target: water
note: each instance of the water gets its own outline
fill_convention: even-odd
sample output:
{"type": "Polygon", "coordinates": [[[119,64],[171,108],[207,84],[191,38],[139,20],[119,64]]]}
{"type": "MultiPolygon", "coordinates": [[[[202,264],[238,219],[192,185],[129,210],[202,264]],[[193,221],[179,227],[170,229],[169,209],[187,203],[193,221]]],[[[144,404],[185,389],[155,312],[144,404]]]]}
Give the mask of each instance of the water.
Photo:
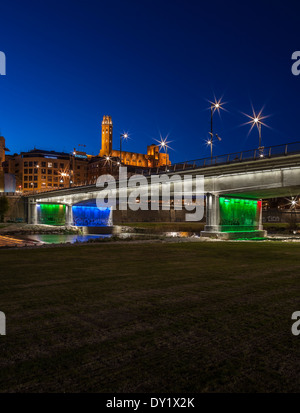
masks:
{"type": "Polygon", "coordinates": [[[92,239],[100,239],[107,238],[111,237],[111,234],[91,234],[87,235],[71,234],[33,234],[31,235],[22,236],[22,239],[35,241],[39,243],[46,244],[74,243],[77,242],[86,242],[92,239]]]}

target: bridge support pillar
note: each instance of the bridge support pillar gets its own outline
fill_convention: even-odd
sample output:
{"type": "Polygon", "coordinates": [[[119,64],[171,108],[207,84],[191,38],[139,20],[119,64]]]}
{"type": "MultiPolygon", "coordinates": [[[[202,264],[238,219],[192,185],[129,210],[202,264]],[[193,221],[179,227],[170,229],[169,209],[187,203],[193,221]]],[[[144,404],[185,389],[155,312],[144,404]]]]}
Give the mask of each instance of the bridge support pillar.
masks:
{"type": "Polygon", "coordinates": [[[35,201],[31,201],[29,198],[28,203],[28,224],[37,224],[37,204],[35,201]]]}
{"type": "Polygon", "coordinates": [[[220,214],[219,195],[217,194],[207,193],[206,196],[206,225],[204,231],[207,232],[219,232],[220,230],[220,214]]]}
{"type": "Polygon", "coordinates": [[[73,216],[72,205],[66,205],[66,226],[72,226],[73,224],[73,216]]]}
{"type": "Polygon", "coordinates": [[[260,200],[261,204],[259,219],[259,221],[258,230],[263,231],[263,227],[262,216],[262,200],[260,200]]]}

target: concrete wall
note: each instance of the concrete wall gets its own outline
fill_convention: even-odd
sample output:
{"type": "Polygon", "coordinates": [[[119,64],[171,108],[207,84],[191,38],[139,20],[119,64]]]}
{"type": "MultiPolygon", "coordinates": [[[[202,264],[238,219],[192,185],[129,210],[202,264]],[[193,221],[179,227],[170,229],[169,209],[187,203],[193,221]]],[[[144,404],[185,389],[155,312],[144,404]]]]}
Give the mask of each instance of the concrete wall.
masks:
{"type": "Polygon", "coordinates": [[[284,211],[273,208],[275,209],[271,209],[264,211],[263,212],[263,223],[300,223],[300,211],[284,211]]]}
{"type": "Polygon", "coordinates": [[[7,196],[9,203],[9,209],[4,218],[5,223],[6,222],[10,221],[17,222],[26,222],[26,218],[25,211],[26,211],[25,206],[25,199],[20,196],[7,196]]]}
{"type": "Polygon", "coordinates": [[[122,224],[134,222],[185,222],[185,216],[187,211],[183,210],[184,211],[174,211],[176,210],[164,211],[131,211],[132,210],[123,211],[113,210],[113,221],[114,225],[118,224],[122,224]]]}

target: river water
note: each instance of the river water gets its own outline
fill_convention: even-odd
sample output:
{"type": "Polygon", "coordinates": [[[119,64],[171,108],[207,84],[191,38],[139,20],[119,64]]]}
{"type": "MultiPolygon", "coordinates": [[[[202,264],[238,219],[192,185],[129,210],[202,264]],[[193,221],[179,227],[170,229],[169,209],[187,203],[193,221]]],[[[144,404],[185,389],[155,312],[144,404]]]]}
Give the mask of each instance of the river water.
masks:
{"type": "Polygon", "coordinates": [[[86,242],[92,239],[97,239],[110,238],[112,234],[92,234],[88,235],[70,234],[34,234],[22,236],[22,239],[31,241],[35,241],[42,244],[54,244],[69,243],[82,242],[86,242]]]}

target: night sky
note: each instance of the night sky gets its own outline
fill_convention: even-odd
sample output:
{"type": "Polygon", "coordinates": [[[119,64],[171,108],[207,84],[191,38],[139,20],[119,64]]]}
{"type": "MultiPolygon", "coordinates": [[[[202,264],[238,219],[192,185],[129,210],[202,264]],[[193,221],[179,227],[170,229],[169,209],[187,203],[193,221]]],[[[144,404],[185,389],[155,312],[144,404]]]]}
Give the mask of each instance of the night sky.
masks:
{"type": "Polygon", "coordinates": [[[251,102],[257,111],[265,105],[263,115],[272,115],[265,121],[272,129],[263,128],[263,145],[269,145],[300,141],[300,76],[293,76],[291,54],[300,48],[299,1],[255,1],[145,0],[127,0],[17,1],[11,0],[0,5],[0,50],[5,52],[7,61],[7,76],[0,76],[0,129],[12,153],[29,150],[35,147],[70,152],[80,144],[86,144],[87,153],[98,154],[100,147],[102,117],[106,114],[112,116],[114,125],[114,148],[119,149],[119,132],[128,131],[132,139],[122,147],[127,151],[146,152],[146,145],[168,134],[173,150],[170,155],[173,162],[210,156],[209,148],[205,145],[210,127],[209,106],[208,100],[223,97],[227,111],[215,117],[215,130],[223,139],[213,147],[215,155],[258,147],[257,129],[248,134],[249,126],[240,126],[248,120],[241,112],[251,113],[251,102]]]}

